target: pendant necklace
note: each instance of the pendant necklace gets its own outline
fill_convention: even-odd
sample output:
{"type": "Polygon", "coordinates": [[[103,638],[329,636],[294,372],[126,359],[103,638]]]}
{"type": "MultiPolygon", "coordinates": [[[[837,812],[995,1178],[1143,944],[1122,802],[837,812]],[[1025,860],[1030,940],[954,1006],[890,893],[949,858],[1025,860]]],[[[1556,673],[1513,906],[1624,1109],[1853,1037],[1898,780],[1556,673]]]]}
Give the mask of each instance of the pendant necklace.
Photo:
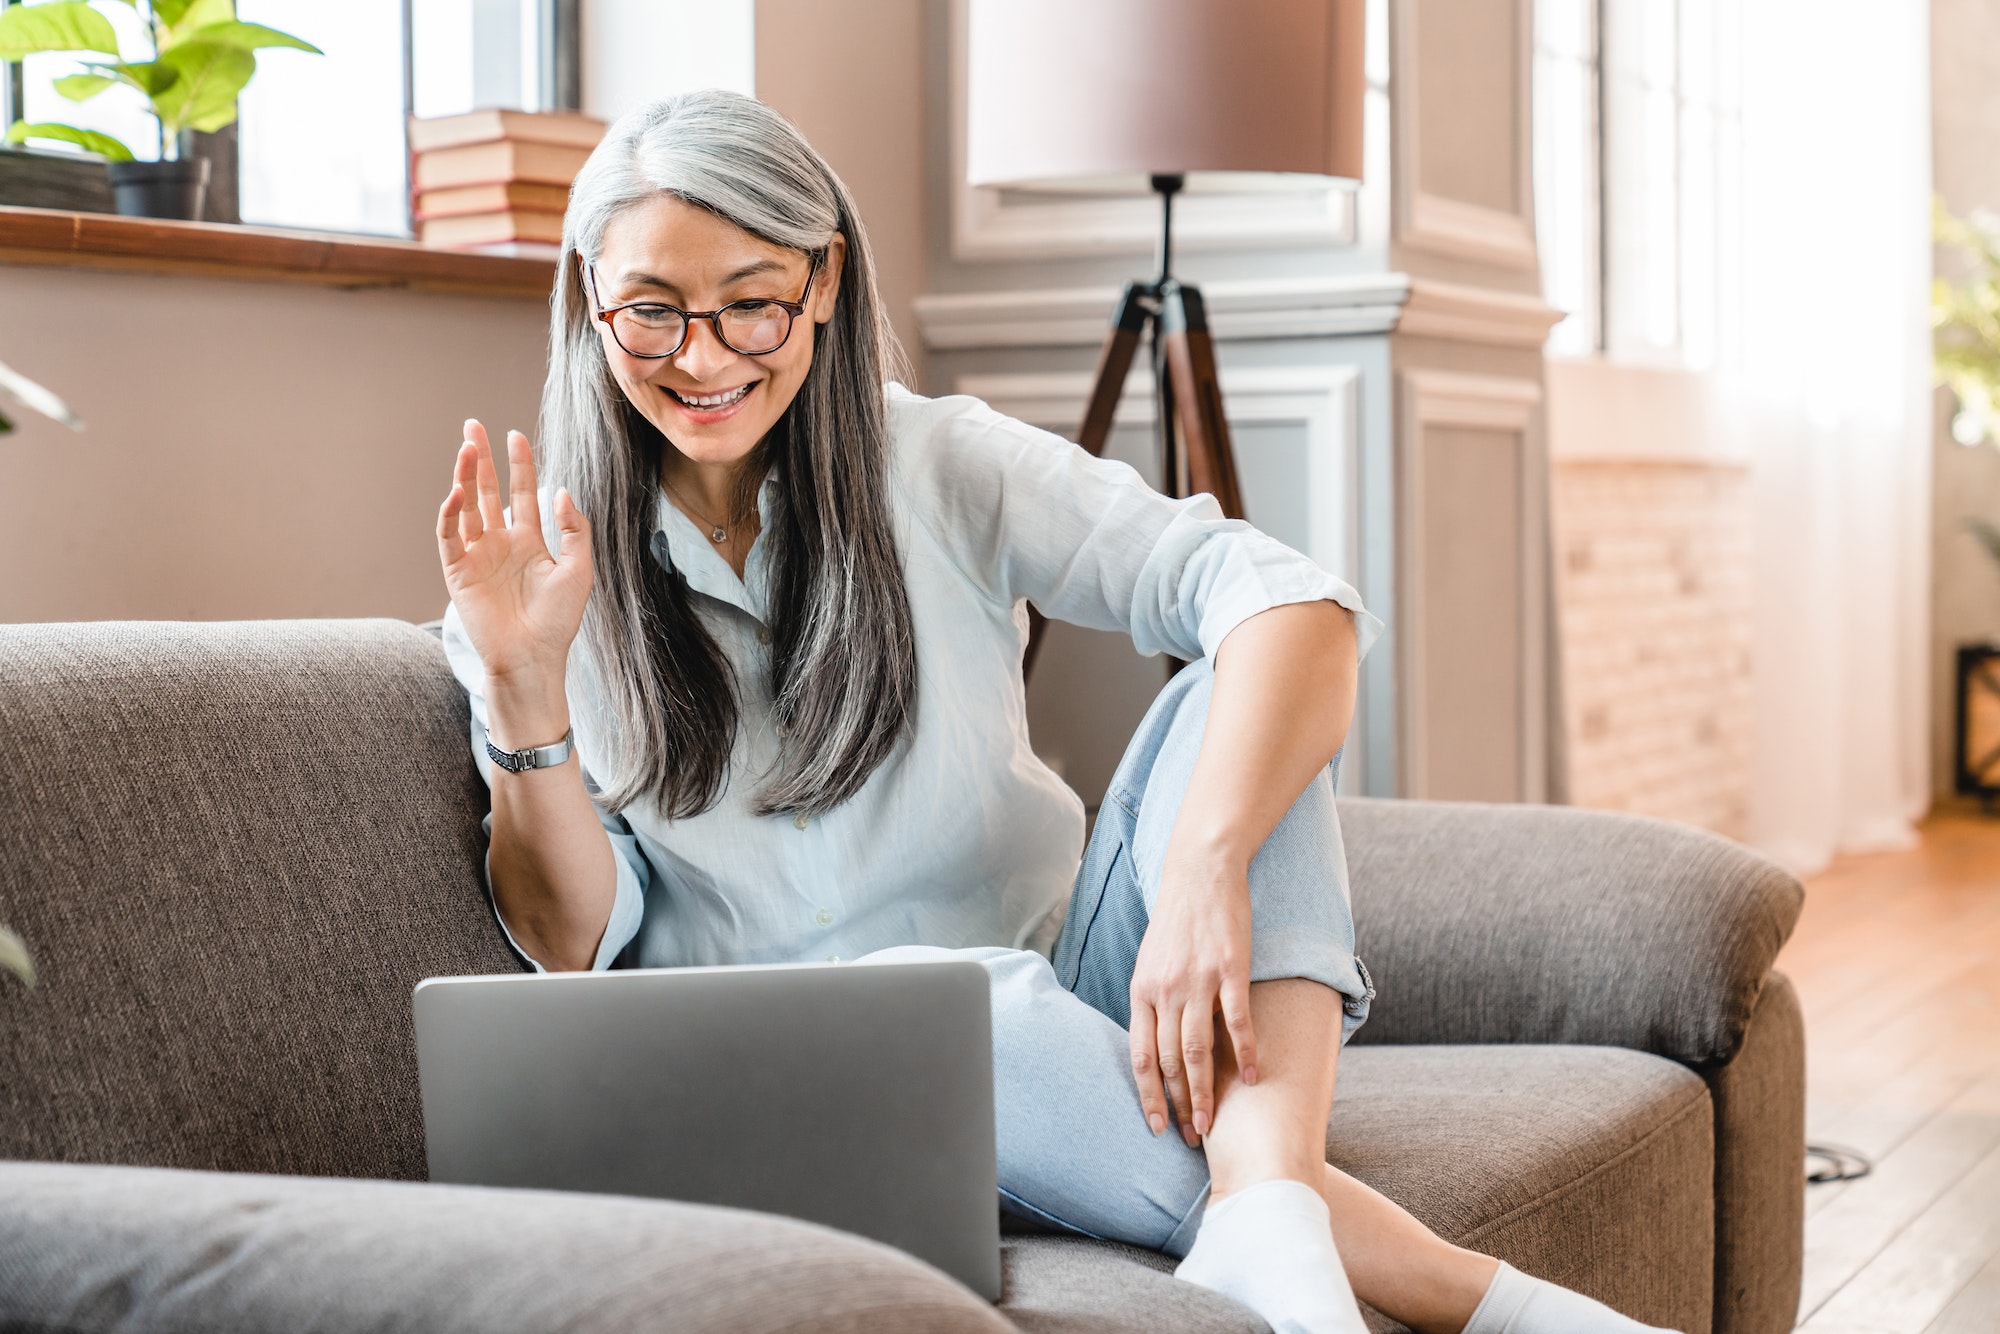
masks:
{"type": "Polygon", "coordinates": [[[662,475],[662,481],[668,490],[689,514],[710,529],[708,535],[711,541],[719,545],[726,542],[728,535],[728,528],[742,522],[748,515],[749,511],[740,514],[727,525],[714,522],[701,513],[671,482],[662,475]]]}

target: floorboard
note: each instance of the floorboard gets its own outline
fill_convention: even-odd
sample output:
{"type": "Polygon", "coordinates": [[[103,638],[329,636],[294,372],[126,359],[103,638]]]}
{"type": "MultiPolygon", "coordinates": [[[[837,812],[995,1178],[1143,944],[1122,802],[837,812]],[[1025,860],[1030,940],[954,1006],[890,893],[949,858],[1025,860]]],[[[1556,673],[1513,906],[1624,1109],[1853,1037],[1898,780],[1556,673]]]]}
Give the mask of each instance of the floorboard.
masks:
{"type": "Polygon", "coordinates": [[[2000,819],[1948,808],[1927,819],[1915,850],[1843,858],[1807,884],[1806,911],[1778,963],[1797,985],[1808,1023],[1808,1137],[1855,1148],[1875,1160],[1874,1172],[1860,1181],[1807,1187],[1806,1256],[1799,1328],[1816,1334],[2000,1334],[2000,819]]]}

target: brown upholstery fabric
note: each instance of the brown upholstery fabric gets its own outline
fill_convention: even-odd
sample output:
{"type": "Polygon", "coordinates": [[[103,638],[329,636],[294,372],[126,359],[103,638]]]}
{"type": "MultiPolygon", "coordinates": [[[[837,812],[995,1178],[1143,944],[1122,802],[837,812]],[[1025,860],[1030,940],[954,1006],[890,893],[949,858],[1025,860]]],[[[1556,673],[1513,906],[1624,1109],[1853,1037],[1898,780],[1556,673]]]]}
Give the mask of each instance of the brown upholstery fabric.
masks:
{"type": "Polygon", "coordinates": [[[1716,1121],[1716,1255],[1715,1334],[1782,1334],[1793,1327],[1801,1292],[1803,1250],[1805,1109],[1802,1094],[1805,1076],[1804,1024],[1796,993],[1786,976],[1774,971],[1767,979],[1743,1045],[1732,1062],[1708,1074],[1716,1121]]]}
{"type": "Polygon", "coordinates": [[[1172,1277],[1175,1261],[1163,1255],[1122,1244],[1046,1236],[1008,1236],[1003,1243],[1003,1297],[999,1310],[1025,1334],[1218,1334],[1261,1334],[1269,1328],[1253,1312],[1218,1294],[1172,1277]]]}
{"type": "Polygon", "coordinates": [[[1611,1047],[1526,1046],[1350,1048],[1344,1053],[1328,1137],[1329,1161],[1397,1201],[1445,1238],[1506,1260],[1526,1272],[1578,1289],[1645,1323],[1694,1332],[1709,1329],[1713,1254],[1711,1110],[1703,1080],[1673,1062],[1611,1047]]]}
{"type": "Polygon", "coordinates": [[[425,1334],[788,1334],[793,1331],[844,1331],[848,1334],[1005,1334],[1007,1323],[982,1300],[943,1274],[897,1250],[826,1228],[752,1212],[668,1202],[527,1191],[41,1164],[0,1164],[0,1329],[68,1334],[141,1330],[161,1334],[340,1334],[350,1331],[421,1331],[425,1334]]]}
{"type": "Polygon", "coordinates": [[[1726,1062],[1740,1044],[1764,977],[1801,911],[1804,891],[1791,875],[1738,844],[1707,832],[1646,817],[1564,807],[1356,799],[1338,804],[1351,874],[1359,951],[1372,970],[1379,995],[1356,1043],[1570,1043],[1628,1047],[1703,1068],[1726,1062]]]}
{"type": "MultiPolygon", "coordinates": [[[[244,1171],[417,1179],[425,1173],[408,992],[423,976],[516,970],[486,902],[480,868],[486,792],[468,757],[466,705],[434,639],[400,622],[0,626],[0,732],[25,761],[0,769],[0,920],[24,935],[43,970],[35,993],[0,979],[0,1156],[244,1171]]],[[[1445,1234],[1658,1324],[1693,1330],[1764,1334],[1797,1291],[1802,1083],[1796,1002],[1782,978],[1758,988],[1799,907],[1796,881],[1730,844],[1653,820],[1544,808],[1342,801],[1363,952],[1382,990],[1362,1042],[1519,1044],[1349,1047],[1329,1135],[1329,1156],[1445,1234]],[[1703,1079],[1647,1050],[1710,1070],[1703,1079]]],[[[663,1253],[611,1247],[634,1276],[621,1320],[670,1306],[681,1328],[996,1328],[985,1307],[968,1314],[901,1269],[721,1211],[592,1197],[538,1197],[533,1209],[476,1192],[168,1174],[0,1166],[0,1299],[40,1291],[62,1315],[46,1327],[86,1329],[166,1275],[208,1276],[173,1300],[202,1298],[202,1323],[150,1328],[393,1328],[361,1292],[316,1324],[272,1317],[289,1292],[323,1294],[397,1274],[385,1291],[454,1329],[453,1295],[565,1252],[565,1228],[592,1240],[625,1227],[663,1253]],[[323,1238],[347,1249],[315,1269],[323,1238]],[[63,1306],[96,1292],[109,1306],[63,1306]]],[[[1073,1239],[1009,1238],[1003,1313],[1024,1330],[1258,1330],[1243,1309],[1170,1279],[1165,1258],[1073,1239]]]]}
{"type": "Polygon", "coordinates": [[[0,920],[20,932],[40,964],[41,988],[0,1004],[0,1157],[403,1178],[425,1175],[411,1027],[410,989],[423,976],[516,970],[483,894],[481,821],[487,795],[469,757],[466,703],[433,639],[398,621],[219,624],[123,623],[0,626],[0,730],[17,760],[0,769],[0,920]]]}

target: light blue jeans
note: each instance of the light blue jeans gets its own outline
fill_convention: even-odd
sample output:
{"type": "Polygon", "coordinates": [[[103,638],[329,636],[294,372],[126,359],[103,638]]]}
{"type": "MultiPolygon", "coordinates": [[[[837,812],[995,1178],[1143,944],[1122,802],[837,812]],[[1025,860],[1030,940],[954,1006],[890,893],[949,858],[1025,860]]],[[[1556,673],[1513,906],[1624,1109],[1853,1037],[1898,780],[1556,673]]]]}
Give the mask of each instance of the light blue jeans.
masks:
{"type": "MultiPolygon", "coordinates": [[[[1029,950],[904,947],[864,956],[869,962],[944,957],[976,959],[991,975],[1000,1204],[1003,1211],[1052,1229],[1140,1245],[1180,1257],[1192,1246],[1210,1186],[1205,1157],[1170,1129],[1156,1138],[1146,1124],[1131,1069],[1127,1032],[1130,978],[1159,884],[1165,852],[1202,741],[1214,679],[1205,660],[1180,671],[1156,700],[1130,743],[1105,796],[1051,960],[1029,950]]],[[[1252,981],[1309,977],[1344,995],[1342,1043],[1364,1022],[1374,991],[1355,950],[1344,851],[1333,798],[1338,755],[1293,804],[1251,863],[1252,981]]]]}

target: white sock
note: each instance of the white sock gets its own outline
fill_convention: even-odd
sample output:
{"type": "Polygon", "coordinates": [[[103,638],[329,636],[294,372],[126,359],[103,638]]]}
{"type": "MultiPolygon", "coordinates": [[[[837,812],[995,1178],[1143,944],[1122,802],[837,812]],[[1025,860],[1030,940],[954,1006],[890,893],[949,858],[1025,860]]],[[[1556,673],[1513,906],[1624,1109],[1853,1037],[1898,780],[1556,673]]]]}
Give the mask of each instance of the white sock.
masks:
{"type": "Polygon", "coordinates": [[[1641,1324],[1586,1296],[1528,1275],[1502,1262],[1479,1306],[1465,1326],[1461,1334],[1673,1334],[1655,1327],[1641,1324]]]}
{"type": "Polygon", "coordinates": [[[1211,1204],[1202,1221],[1193,1246],[1176,1271],[1176,1276],[1234,1299],[1259,1314],[1277,1334],[1366,1334],[1366,1328],[1331,1236],[1329,1211],[1318,1191],[1300,1181],[1276,1180],[1261,1183],[1211,1204]]]}

